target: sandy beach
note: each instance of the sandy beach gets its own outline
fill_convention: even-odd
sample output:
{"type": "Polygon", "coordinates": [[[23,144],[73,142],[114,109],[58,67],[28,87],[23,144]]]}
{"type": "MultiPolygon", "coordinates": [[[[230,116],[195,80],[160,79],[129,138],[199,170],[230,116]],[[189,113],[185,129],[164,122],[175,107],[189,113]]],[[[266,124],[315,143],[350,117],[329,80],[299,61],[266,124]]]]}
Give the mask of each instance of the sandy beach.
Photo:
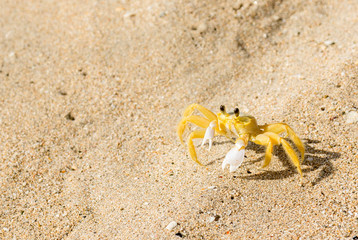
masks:
{"type": "MultiPolygon", "coordinates": [[[[256,0],[202,1],[198,0],[86,1],[20,1],[0,0],[0,239],[297,239],[358,239],[358,0],[256,0]],[[217,113],[221,104],[231,111],[236,108],[255,117],[259,124],[284,122],[293,128],[304,144],[306,152],[302,165],[303,185],[299,184],[300,176],[280,145],[275,147],[270,165],[261,171],[266,148],[252,143],[247,145],[244,163],[235,173],[221,167],[225,156],[234,145],[226,137],[216,136],[211,151],[205,146],[200,148],[201,139],[194,141],[201,166],[191,160],[187,145],[181,144],[175,130],[186,107],[193,103],[198,103],[217,113]]],[[[184,140],[196,127],[191,125],[184,135],[184,140]]]]}

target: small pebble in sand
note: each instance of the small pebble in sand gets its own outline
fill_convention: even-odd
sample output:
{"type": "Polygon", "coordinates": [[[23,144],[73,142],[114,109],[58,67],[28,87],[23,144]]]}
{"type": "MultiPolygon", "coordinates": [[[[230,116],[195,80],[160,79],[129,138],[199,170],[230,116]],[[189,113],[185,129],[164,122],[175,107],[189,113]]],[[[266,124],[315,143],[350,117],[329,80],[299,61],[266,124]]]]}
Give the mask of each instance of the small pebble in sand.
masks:
{"type": "Polygon", "coordinates": [[[60,90],[59,93],[60,95],[64,96],[68,95],[66,94],[68,93],[62,90],[60,90]]]}
{"type": "Polygon", "coordinates": [[[10,52],[8,56],[10,57],[8,58],[13,58],[15,56],[15,52],[10,52]]]}
{"type": "Polygon", "coordinates": [[[220,215],[215,215],[214,217],[210,217],[209,220],[210,223],[214,221],[218,221],[220,219],[220,215]]]}
{"type": "Polygon", "coordinates": [[[183,238],[185,236],[180,232],[179,232],[175,234],[177,236],[183,238]]]}
{"type": "Polygon", "coordinates": [[[169,231],[174,229],[177,225],[178,224],[174,221],[170,222],[167,226],[166,229],[169,230],[169,231]]]}
{"type": "Polygon", "coordinates": [[[71,112],[70,112],[64,117],[68,120],[74,121],[75,119],[71,112]]]}
{"type": "Polygon", "coordinates": [[[133,17],[137,14],[135,12],[131,12],[130,10],[130,12],[126,12],[123,16],[125,18],[133,17]]]}
{"type": "Polygon", "coordinates": [[[207,25],[204,23],[203,23],[199,24],[199,26],[197,27],[197,31],[200,33],[202,33],[206,32],[207,28],[207,25]]]}
{"type": "Polygon", "coordinates": [[[335,43],[335,42],[331,40],[328,40],[324,41],[324,44],[327,46],[334,45],[335,43]]]}
{"type": "Polygon", "coordinates": [[[346,119],[346,123],[351,124],[349,123],[354,123],[358,122],[358,112],[354,111],[351,111],[347,114],[346,119]]]}

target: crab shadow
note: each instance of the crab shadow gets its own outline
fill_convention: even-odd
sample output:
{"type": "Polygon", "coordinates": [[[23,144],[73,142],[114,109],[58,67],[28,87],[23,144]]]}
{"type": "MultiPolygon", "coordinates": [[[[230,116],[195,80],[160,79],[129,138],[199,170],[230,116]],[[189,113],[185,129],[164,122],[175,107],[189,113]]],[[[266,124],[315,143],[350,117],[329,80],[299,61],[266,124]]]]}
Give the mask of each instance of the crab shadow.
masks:
{"type": "MultiPolygon", "coordinates": [[[[321,143],[318,140],[304,139],[305,151],[305,158],[301,165],[303,173],[306,173],[318,170],[319,169],[320,171],[317,177],[312,181],[312,185],[315,185],[335,172],[332,162],[340,157],[342,155],[340,153],[323,150],[316,147],[315,145],[321,143]]],[[[287,178],[298,174],[296,167],[292,164],[281,146],[274,148],[273,155],[276,155],[281,162],[285,169],[278,171],[266,170],[269,166],[265,169],[261,170],[261,169],[256,173],[251,173],[248,169],[247,173],[249,174],[242,176],[235,176],[238,178],[250,180],[274,180],[287,178]]],[[[259,154],[263,154],[263,156],[251,161],[244,161],[242,167],[248,168],[258,162],[262,162],[264,158],[265,151],[265,147],[250,142],[246,149],[254,151],[259,154]]],[[[210,165],[217,161],[221,160],[224,157],[221,157],[210,162],[205,165],[210,165]]],[[[225,141],[220,143],[215,143],[220,145],[230,143],[230,141],[225,141]]],[[[294,145],[291,141],[291,145],[295,146],[294,145]]]]}

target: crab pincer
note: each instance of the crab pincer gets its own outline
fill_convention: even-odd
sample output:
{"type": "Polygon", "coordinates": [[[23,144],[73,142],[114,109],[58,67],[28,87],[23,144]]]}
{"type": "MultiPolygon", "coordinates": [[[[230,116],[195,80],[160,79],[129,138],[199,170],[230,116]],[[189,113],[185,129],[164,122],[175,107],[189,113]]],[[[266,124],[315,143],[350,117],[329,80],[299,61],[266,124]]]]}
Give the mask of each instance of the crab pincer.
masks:
{"type": "Polygon", "coordinates": [[[244,159],[245,151],[245,146],[243,141],[242,140],[238,140],[235,145],[226,155],[224,160],[222,164],[222,169],[224,170],[226,166],[226,165],[230,165],[230,172],[233,172],[237,170],[241,165],[244,159]]]}
{"type": "Polygon", "coordinates": [[[215,133],[216,121],[211,121],[213,122],[210,122],[209,126],[206,130],[203,141],[202,142],[201,146],[203,146],[205,143],[207,139],[209,142],[209,152],[212,146],[213,139],[215,135],[215,133]]]}

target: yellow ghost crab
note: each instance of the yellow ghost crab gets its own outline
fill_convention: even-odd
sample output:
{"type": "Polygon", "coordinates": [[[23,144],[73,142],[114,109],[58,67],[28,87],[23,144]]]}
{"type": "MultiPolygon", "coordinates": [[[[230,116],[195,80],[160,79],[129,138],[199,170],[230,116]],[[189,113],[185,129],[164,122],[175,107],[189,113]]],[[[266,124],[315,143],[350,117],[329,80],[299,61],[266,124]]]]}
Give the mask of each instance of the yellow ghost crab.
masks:
{"type": "Polygon", "coordinates": [[[264,162],[262,168],[267,167],[271,161],[273,148],[274,145],[282,145],[286,153],[299,172],[301,177],[301,182],[303,177],[299,159],[292,147],[280,134],[285,133],[286,137],[290,138],[300,152],[302,162],[304,158],[305,149],[300,139],[292,129],[286,123],[276,123],[272,124],[258,125],[255,118],[252,116],[241,114],[236,107],[233,113],[227,113],[224,105],[220,106],[220,112],[216,114],[204,107],[198,104],[191,104],[185,109],[182,119],[178,125],[177,130],[177,134],[183,144],[183,134],[186,128],[188,121],[204,129],[196,130],[190,133],[187,142],[191,159],[201,165],[198,159],[192,139],[203,138],[202,147],[208,139],[209,143],[209,151],[211,148],[214,136],[221,135],[231,139],[236,138],[235,145],[226,155],[222,165],[223,171],[226,165],[230,165],[230,172],[235,171],[242,163],[244,159],[245,149],[249,141],[253,142],[260,145],[266,146],[266,150],[264,162]],[[203,114],[203,116],[193,115],[195,109],[203,114]]]}

